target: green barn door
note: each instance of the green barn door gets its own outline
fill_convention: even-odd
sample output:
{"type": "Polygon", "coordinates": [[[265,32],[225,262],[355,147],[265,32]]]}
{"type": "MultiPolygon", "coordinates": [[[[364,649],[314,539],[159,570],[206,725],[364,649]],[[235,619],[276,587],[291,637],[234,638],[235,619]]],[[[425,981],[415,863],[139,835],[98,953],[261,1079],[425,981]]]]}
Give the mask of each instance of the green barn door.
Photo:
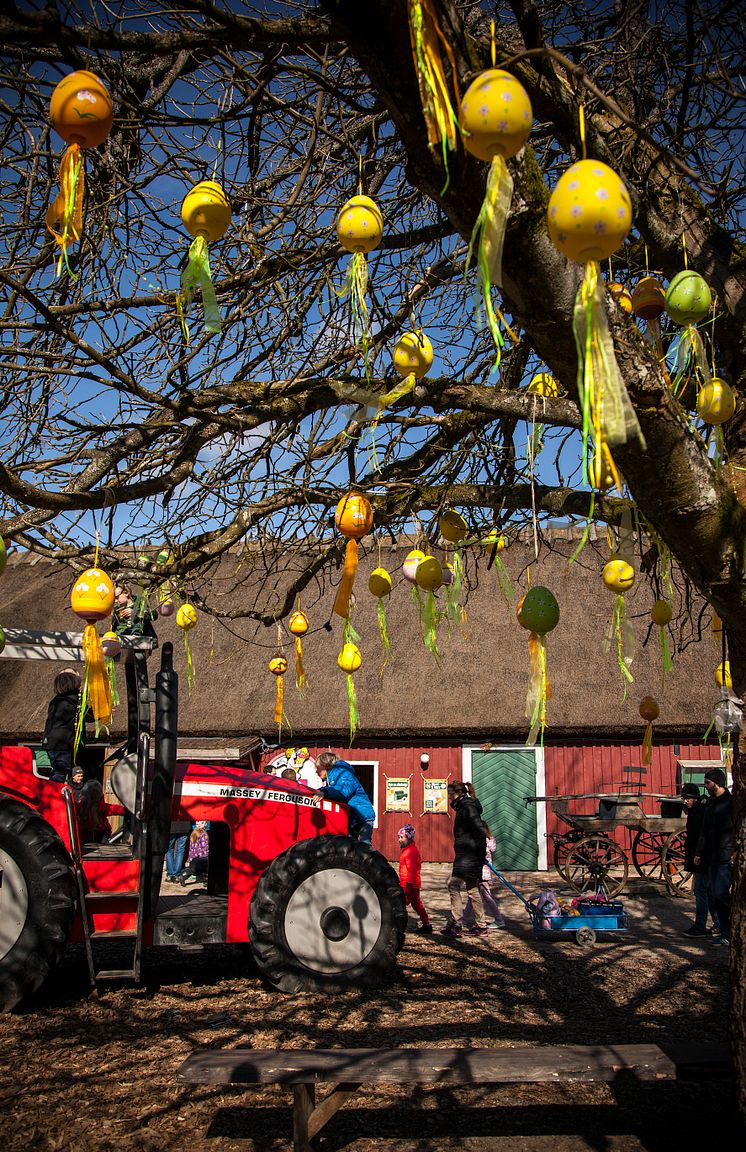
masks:
{"type": "Polygon", "coordinates": [[[483,807],[483,817],[490,827],[497,842],[497,849],[493,862],[497,869],[512,871],[535,871],[538,867],[537,816],[535,804],[526,805],[524,797],[536,794],[536,757],[533,749],[511,749],[492,751],[472,750],[472,780],[476,794],[483,807]]]}

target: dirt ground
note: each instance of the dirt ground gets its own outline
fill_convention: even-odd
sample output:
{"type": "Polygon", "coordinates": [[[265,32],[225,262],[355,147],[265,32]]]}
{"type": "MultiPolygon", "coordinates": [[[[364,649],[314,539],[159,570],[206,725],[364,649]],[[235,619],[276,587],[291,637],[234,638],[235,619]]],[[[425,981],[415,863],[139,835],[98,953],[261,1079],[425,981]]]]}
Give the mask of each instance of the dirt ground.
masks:
{"type": "MultiPolygon", "coordinates": [[[[725,951],[680,934],[691,921],[692,898],[672,900],[641,880],[624,898],[633,927],[584,951],[569,937],[533,938],[528,917],[515,896],[500,896],[509,930],[491,933],[489,940],[448,941],[436,931],[445,921],[447,867],[425,867],[424,897],[437,929],[432,937],[408,934],[396,980],[382,992],[353,992],[341,997],[283,996],[261,982],[247,947],[222,947],[195,954],[164,948],[147,953],[144,987],[109,986],[98,997],[87,996],[82,948],[73,946],[43,992],[21,1012],[0,1017],[0,1109],[3,1152],[20,1149],[166,1152],[186,1148],[193,1152],[286,1152],[292,1147],[291,1092],[278,1088],[250,1090],[181,1086],[175,1076],[181,1061],[197,1047],[342,1047],[435,1046],[502,1047],[558,1044],[723,1042],[726,1036],[728,965],[725,951]]],[[[714,1080],[697,1084],[525,1085],[486,1088],[366,1089],[328,1125],[318,1143],[321,1152],[418,1152],[460,1149],[469,1152],[612,1152],[704,1149],[714,1139],[740,1147],[732,1084],[714,1080]]],[[[510,877],[527,896],[553,879],[547,873],[510,877]]],[[[124,957],[111,944],[110,963],[124,957]]]]}

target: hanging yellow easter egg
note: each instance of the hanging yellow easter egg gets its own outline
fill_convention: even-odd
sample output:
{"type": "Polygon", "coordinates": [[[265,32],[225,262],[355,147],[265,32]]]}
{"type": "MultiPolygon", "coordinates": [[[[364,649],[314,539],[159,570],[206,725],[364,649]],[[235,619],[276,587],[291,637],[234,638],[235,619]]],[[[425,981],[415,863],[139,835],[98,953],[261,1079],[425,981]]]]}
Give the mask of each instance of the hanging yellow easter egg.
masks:
{"type": "Polygon", "coordinates": [[[549,233],[552,241],[559,251],[569,259],[581,263],[607,259],[618,249],[628,234],[632,219],[632,209],[630,197],[621,178],[607,164],[594,160],[581,160],[572,165],[561,177],[550,197],[547,218],[549,233]]]}
{"type": "Polygon", "coordinates": [[[358,647],[352,641],[344,644],[337,658],[337,662],[340,669],[346,673],[350,674],[359,669],[362,663],[362,656],[358,647]]]}
{"type": "Polygon", "coordinates": [[[613,558],[604,567],[602,577],[605,586],[611,591],[623,594],[634,586],[636,575],[634,568],[626,561],[620,558],[613,558]]]}
{"type": "Polygon", "coordinates": [[[721,379],[713,376],[710,381],[699,390],[697,402],[697,412],[700,418],[709,425],[720,425],[732,417],[735,411],[736,402],[734,392],[730,385],[721,379]]]}
{"type": "Polygon", "coordinates": [[[71,606],[74,613],[89,623],[93,623],[110,615],[114,605],[114,587],[108,575],[99,568],[90,568],[81,574],[75,582],[71,595],[71,606]]]}
{"type": "Polygon", "coordinates": [[[113,659],[120,655],[122,648],[122,643],[120,637],[114,631],[108,631],[101,637],[101,647],[105,657],[113,659]]]}
{"type": "Polygon", "coordinates": [[[631,298],[633,315],[646,321],[654,320],[660,316],[665,309],[665,290],[658,278],[647,276],[640,279],[633,290],[631,298]]]}
{"type": "Polygon", "coordinates": [[[268,668],[271,673],[277,676],[280,676],[285,674],[287,670],[287,659],[283,656],[276,656],[271,659],[268,664],[268,668]]]}
{"type": "Polygon", "coordinates": [[[336,222],[336,233],[341,246],[350,252],[361,252],[366,253],[376,248],[381,241],[383,228],[383,219],[381,211],[372,199],[363,195],[356,195],[346,202],[340,212],[336,222]]]}
{"type": "Polygon", "coordinates": [[[461,102],[460,118],[465,149],[479,159],[487,161],[498,155],[506,159],[515,156],[524,145],[531,131],[532,109],[528,95],[519,81],[509,72],[493,68],[482,73],[471,83],[461,102]]]}
{"type": "Polygon", "coordinates": [[[556,397],[559,393],[559,387],[556,379],[549,372],[540,372],[533,377],[528,386],[527,392],[545,397],[556,397]]]}
{"type": "Polygon", "coordinates": [[[377,567],[371,572],[368,582],[368,588],[371,594],[378,598],[390,595],[392,588],[392,580],[388,571],[381,567],[377,567]]]}
{"type": "Polygon", "coordinates": [[[715,680],[718,686],[732,689],[732,681],[729,661],[726,660],[725,662],[720,664],[715,671],[715,680]]]}
{"type": "Polygon", "coordinates": [[[367,497],[360,493],[352,491],[341,498],[337,505],[335,513],[335,522],[338,529],[345,537],[359,540],[369,532],[373,524],[373,509],[367,497]]]}
{"type": "Polygon", "coordinates": [[[671,279],[665,297],[665,310],[676,325],[685,326],[699,322],[707,316],[711,308],[712,300],[710,288],[702,276],[690,269],[683,269],[671,279]]]}
{"type": "Polygon", "coordinates": [[[443,583],[443,572],[441,564],[435,557],[426,555],[418,564],[415,573],[415,579],[418,586],[427,591],[436,591],[443,583]]]}
{"type": "Polygon", "coordinates": [[[182,222],[189,233],[194,237],[202,236],[208,242],[216,241],[224,235],[231,221],[231,207],[223,188],[215,181],[202,181],[193,187],[184,198],[181,207],[182,222]]]}
{"type": "Polygon", "coordinates": [[[632,314],[632,297],[630,293],[622,283],[616,282],[610,282],[608,286],[609,291],[616,304],[621,310],[628,314],[632,314]]]}
{"type": "Polygon", "coordinates": [[[406,579],[411,583],[416,583],[416,571],[421,561],[425,558],[425,554],[421,550],[415,549],[408,553],[403,564],[403,573],[406,579]]]}
{"type": "Polygon", "coordinates": [[[651,620],[656,626],[663,627],[667,626],[670,622],[672,618],[672,607],[667,601],[660,599],[654,602],[651,609],[651,620]]]}
{"type": "Polygon", "coordinates": [[[309,622],[305,613],[299,610],[294,610],[289,617],[288,626],[289,630],[293,635],[300,636],[305,635],[309,628],[309,622]]]}
{"type": "Polygon", "coordinates": [[[67,144],[76,144],[85,149],[99,145],[107,138],[111,130],[113,119],[112,99],[102,81],[92,72],[82,70],[70,73],[59,82],[53,91],[50,102],[50,118],[55,130],[67,144]]]}
{"type": "Polygon", "coordinates": [[[418,380],[426,375],[432,365],[434,356],[431,341],[421,329],[403,334],[398,340],[393,351],[393,363],[396,370],[402,378],[413,374],[418,380]]]}
{"type": "Polygon", "coordinates": [[[458,543],[468,535],[468,526],[466,521],[459,513],[452,509],[448,509],[442,515],[439,521],[439,531],[442,538],[450,543],[458,543]]]}
{"type": "Polygon", "coordinates": [[[175,619],[177,626],[185,632],[190,630],[197,624],[197,611],[191,603],[183,603],[177,611],[175,619]]]}

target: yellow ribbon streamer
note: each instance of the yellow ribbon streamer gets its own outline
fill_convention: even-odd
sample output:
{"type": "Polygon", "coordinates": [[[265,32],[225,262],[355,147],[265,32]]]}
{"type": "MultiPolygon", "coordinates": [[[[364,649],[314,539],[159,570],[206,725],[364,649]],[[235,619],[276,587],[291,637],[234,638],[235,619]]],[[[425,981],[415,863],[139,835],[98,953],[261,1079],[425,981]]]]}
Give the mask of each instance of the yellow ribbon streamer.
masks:
{"type": "MultiPolygon", "coordinates": [[[[593,478],[588,475],[589,444],[592,437],[596,454],[608,463],[612,458],[607,449],[627,443],[632,438],[637,439],[642,449],[647,447],[618,366],[607,322],[598,264],[589,261],[585,266],[583,280],[576,299],[573,321],[578,360],[578,387],[583,417],[583,480],[592,485],[593,478]]],[[[613,468],[614,480],[621,489],[618,474],[613,468]]]]}
{"type": "Polygon", "coordinates": [[[447,159],[447,150],[455,150],[458,138],[458,118],[452,104],[441,53],[441,43],[450,62],[455,92],[455,104],[460,104],[456,65],[450,45],[439,27],[432,0],[408,0],[409,29],[412,49],[429,146],[433,150],[440,149],[446,174],[446,182],[441,194],[447,190],[449,181],[447,159]]]}
{"type": "Polygon", "coordinates": [[[93,624],[87,624],[84,630],[82,643],[84,658],[84,673],[80,705],[74,741],[74,756],[76,755],[83,735],[85,717],[89,707],[93,713],[96,737],[102,728],[107,728],[111,722],[112,704],[109,680],[103,648],[99,637],[93,624]]]}
{"type": "Polygon", "coordinates": [[[528,638],[530,674],[526,700],[526,716],[530,723],[530,728],[526,743],[528,745],[534,745],[539,734],[542,746],[547,716],[547,703],[552,697],[552,691],[546,668],[546,660],[545,637],[532,631],[528,638]]]}
{"type": "Polygon", "coordinates": [[[57,263],[57,277],[61,274],[63,261],[71,276],[76,277],[69,266],[68,255],[68,247],[80,240],[82,233],[82,214],[85,183],[85,173],[84,158],[81,148],[77,143],[73,143],[66,150],[61,160],[59,177],[60,191],[46,212],[46,227],[60,247],[61,251],[57,263]]]}
{"type": "Polygon", "coordinates": [[[304,691],[308,686],[308,682],[303,663],[303,657],[302,640],[301,636],[295,636],[295,660],[296,686],[300,691],[304,691]]]}
{"type": "Polygon", "coordinates": [[[502,287],[502,259],[505,232],[513,191],[513,181],[504,158],[496,155],[492,160],[488,177],[485,196],[471,236],[466,265],[466,275],[469,270],[473,250],[476,245],[478,270],[485,317],[496,349],[496,358],[492,369],[496,370],[499,366],[505,342],[498,320],[502,322],[512,340],[516,342],[517,338],[500,311],[493,303],[491,295],[492,284],[502,287]]]}
{"type": "Polygon", "coordinates": [[[278,727],[278,739],[280,739],[283,715],[283,705],[284,689],[283,682],[284,678],[283,675],[276,675],[276,698],[275,705],[274,722],[278,727]]]}

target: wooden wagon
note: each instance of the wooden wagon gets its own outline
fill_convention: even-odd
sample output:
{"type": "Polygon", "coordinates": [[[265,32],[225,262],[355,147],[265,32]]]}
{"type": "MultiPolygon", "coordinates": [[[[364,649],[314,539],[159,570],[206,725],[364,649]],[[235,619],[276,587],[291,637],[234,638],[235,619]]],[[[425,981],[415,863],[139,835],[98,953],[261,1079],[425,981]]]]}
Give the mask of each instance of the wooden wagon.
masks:
{"type": "Polygon", "coordinates": [[[671,895],[680,892],[690,878],[684,867],[684,842],[685,816],[667,814],[682,808],[678,797],[656,793],[638,793],[632,794],[595,792],[571,795],[527,797],[527,801],[549,803],[552,810],[568,828],[563,832],[550,834],[553,845],[553,863],[563,879],[578,893],[604,892],[609,899],[621,893],[628,880],[630,859],[638,875],[650,881],[664,884],[671,895]],[[592,813],[571,811],[571,804],[591,800],[596,802],[596,811],[592,813]],[[646,813],[642,801],[654,802],[660,810],[657,814],[646,813]],[[624,843],[620,843],[618,829],[624,829],[624,843]]]}

